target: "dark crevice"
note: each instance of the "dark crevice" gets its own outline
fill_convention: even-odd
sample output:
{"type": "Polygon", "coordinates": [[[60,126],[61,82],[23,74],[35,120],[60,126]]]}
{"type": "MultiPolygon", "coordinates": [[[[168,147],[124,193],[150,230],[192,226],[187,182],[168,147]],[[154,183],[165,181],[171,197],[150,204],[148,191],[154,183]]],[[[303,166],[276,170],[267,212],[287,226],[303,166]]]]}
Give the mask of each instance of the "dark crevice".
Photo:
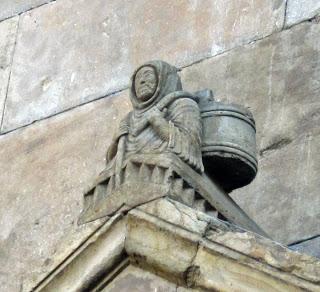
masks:
{"type": "Polygon", "coordinates": [[[320,234],[316,234],[318,235],[315,235],[305,239],[299,240],[289,244],[288,247],[291,247],[296,245],[302,243],[313,240],[319,237],[320,237],[320,234]]]}
{"type": "Polygon", "coordinates": [[[275,142],[260,150],[259,154],[262,156],[266,153],[274,150],[278,150],[286,146],[292,142],[292,139],[288,138],[283,138],[275,142]]]}
{"type": "Polygon", "coordinates": [[[288,1],[290,0],[286,0],[285,3],[284,14],[284,18],[282,28],[282,30],[285,29],[286,25],[287,17],[288,1]]]}
{"type": "Polygon", "coordinates": [[[285,32],[285,30],[289,30],[296,26],[301,25],[299,24],[310,23],[319,24],[320,22],[320,15],[318,12],[317,14],[309,18],[305,19],[302,20],[296,23],[294,23],[290,25],[285,26],[283,29],[285,32]]]}

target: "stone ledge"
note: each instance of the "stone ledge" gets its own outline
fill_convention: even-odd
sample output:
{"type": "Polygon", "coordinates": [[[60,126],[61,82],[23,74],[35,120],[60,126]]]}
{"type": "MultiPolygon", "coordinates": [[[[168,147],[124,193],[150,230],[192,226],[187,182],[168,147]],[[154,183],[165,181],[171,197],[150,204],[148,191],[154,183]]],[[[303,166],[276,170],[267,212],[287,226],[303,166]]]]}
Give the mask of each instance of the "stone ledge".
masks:
{"type": "MultiPolygon", "coordinates": [[[[190,216],[193,210],[189,210],[186,215],[186,205],[169,212],[165,206],[173,205],[166,199],[162,199],[161,207],[153,214],[155,208],[146,205],[132,210],[124,217],[117,215],[113,217],[90,239],[68,258],[67,262],[61,265],[46,278],[33,291],[52,291],[53,286],[59,292],[68,287],[68,291],[74,291],[95,281],[101,281],[104,276],[98,271],[103,267],[111,267],[110,261],[114,267],[114,258],[123,259],[116,256],[123,254],[118,248],[116,253],[111,252],[116,247],[115,243],[119,242],[119,247],[123,247],[131,263],[173,281],[179,286],[192,287],[198,289],[229,289],[236,286],[242,291],[248,291],[257,285],[265,290],[298,291],[305,289],[311,291],[320,291],[320,262],[311,257],[293,252],[278,244],[249,232],[233,232],[231,226],[226,233],[226,227],[221,229],[223,234],[219,234],[221,223],[212,217],[207,216],[208,226],[204,236],[200,221],[199,233],[195,231],[194,224],[191,232],[181,220],[171,222],[171,214],[181,211],[181,216],[190,216]],[[160,219],[159,211],[167,214],[167,220],[160,219]],[[88,277],[72,276],[82,274],[81,269],[85,270],[88,277]],[[102,249],[109,252],[103,257],[99,256],[102,249]],[[145,213],[141,208],[145,208],[149,213],[145,213]],[[77,278],[76,283],[71,279],[77,278]],[[269,258],[272,253],[273,258],[269,258]]],[[[193,215],[194,219],[200,215],[193,215]]],[[[178,218],[174,214],[172,218],[178,218]]]]}

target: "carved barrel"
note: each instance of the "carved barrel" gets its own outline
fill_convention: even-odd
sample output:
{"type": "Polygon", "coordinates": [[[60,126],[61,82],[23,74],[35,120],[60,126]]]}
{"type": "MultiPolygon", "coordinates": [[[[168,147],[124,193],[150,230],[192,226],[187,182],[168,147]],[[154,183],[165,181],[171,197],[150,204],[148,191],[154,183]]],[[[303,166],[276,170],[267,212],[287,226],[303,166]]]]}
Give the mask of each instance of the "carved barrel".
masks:
{"type": "Polygon", "coordinates": [[[256,132],[254,119],[250,111],[243,107],[233,104],[226,104],[212,100],[200,106],[203,125],[203,137],[202,150],[203,162],[205,167],[206,173],[220,183],[223,188],[228,191],[247,185],[253,180],[257,172],[256,145],[256,132]]]}

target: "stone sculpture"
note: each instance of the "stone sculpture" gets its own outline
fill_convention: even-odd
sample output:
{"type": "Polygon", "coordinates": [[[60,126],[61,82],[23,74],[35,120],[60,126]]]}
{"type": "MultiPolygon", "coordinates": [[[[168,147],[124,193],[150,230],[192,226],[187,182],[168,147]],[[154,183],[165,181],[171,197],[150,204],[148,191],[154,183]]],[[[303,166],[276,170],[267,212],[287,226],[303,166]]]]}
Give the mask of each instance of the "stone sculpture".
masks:
{"type": "MultiPolygon", "coordinates": [[[[186,163],[199,172],[203,171],[201,151],[201,145],[202,127],[199,107],[194,96],[182,90],[181,82],[176,68],[162,61],[154,61],[145,64],[137,69],[133,76],[131,84],[130,96],[133,107],[133,111],[122,121],[117,134],[113,140],[107,154],[107,162],[110,162],[116,155],[121,137],[125,137],[125,145],[126,149],[121,149],[127,158],[134,154],[156,154],[173,152],[177,155],[186,163]]],[[[123,154],[117,154],[123,156],[123,154]]]]}
{"type": "Polygon", "coordinates": [[[168,196],[204,212],[227,220],[261,234],[266,235],[240,208],[227,194],[231,190],[247,184],[253,179],[257,171],[257,162],[255,156],[255,127],[253,118],[249,111],[237,105],[227,105],[214,101],[210,90],[204,90],[193,94],[183,91],[181,81],[176,68],[163,61],[151,61],[138,68],[134,73],[131,80],[130,95],[133,109],[120,124],[119,128],[107,152],[107,165],[94,184],[85,195],[85,205],[79,222],[88,222],[104,216],[108,216],[118,211],[125,211],[135,206],[160,197],[168,196]]]}

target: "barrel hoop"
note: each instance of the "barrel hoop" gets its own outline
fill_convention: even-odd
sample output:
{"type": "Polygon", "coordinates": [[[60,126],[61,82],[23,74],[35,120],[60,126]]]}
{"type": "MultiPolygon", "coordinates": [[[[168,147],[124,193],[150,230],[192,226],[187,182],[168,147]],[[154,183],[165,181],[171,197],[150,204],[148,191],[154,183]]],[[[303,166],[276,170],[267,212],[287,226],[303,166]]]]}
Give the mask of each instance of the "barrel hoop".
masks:
{"type": "Polygon", "coordinates": [[[212,112],[219,111],[226,112],[230,112],[237,113],[246,117],[252,121],[253,123],[255,122],[253,118],[251,112],[250,115],[246,114],[242,111],[240,109],[238,110],[234,108],[228,108],[226,109],[214,107],[204,108],[200,109],[201,113],[212,112]]]}
{"type": "Polygon", "coordinates": [[[227,153],[234,154],[238,155],[248,160],[253,164],[255,165],[255,168],[257,168],[257,159],[249,153],[243,150],[238,147],[223,145],[212,145],[208,146],[203,146],[202,149],[202,153],[205,154],[208,152],[218,151],[227,153]]]}
{"type": "Polygon", "coordinates": [[[246,122],[247,123],[256,131],[255,124],[255,123],[244,115],[236,112],[224,111],[208,111],[206,112],[202,112],[201,115],[202,118],[208,117],[219,116],[226,116],[234,118],[237,118],[246,122]]]}

